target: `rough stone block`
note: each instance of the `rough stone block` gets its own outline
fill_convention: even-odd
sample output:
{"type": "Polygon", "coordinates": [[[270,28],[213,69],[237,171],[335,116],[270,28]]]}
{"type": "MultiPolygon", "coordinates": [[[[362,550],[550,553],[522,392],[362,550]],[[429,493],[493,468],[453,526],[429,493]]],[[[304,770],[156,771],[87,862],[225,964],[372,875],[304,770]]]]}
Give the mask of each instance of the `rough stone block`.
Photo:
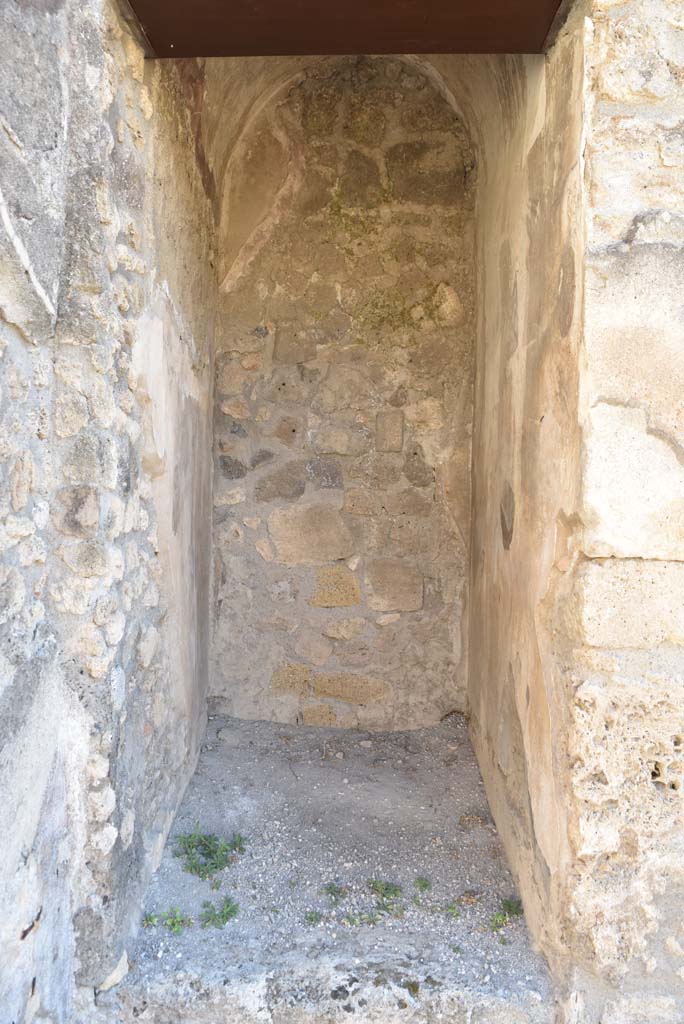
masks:
{"type": "Polygon", "coordinates": [[[304,462],[293,462],[287,463],[279,468],[274,470],[257,482],[255,489],[255,497],[258,502],[269,502],[279,499],[288,500],[295,500],[304,494],[306,486],[306,474],[304,462]]]}
{"type": "Polygon", "coordinates": [[[642,409],[601,404],[591,410],[588,427],[585,432],[584,523],[584,549],[590,555],[682,560],[684,556],[684,474],[678,445],[669,438],[649,429],[647,416],[642,409]]]}
{"type": "Polygon", "coordinates": [[[307,666],[294,663],[284,665],[275,671],[271,678],[271,690],[275,693],[281,695],[290,695],[300,697],[305,697],[310,693],[311,669],[307,666]]]}
{"type": "Polygon", "coordinates": [[[366,626],[366,620],[359,617],[353,618],[336,620],[328,624],[324,630],[324,634],[332,639],[341,640],[348,640],[354,638],[362,633],[366,626]]]}
{"type": "Polygon", "coordinates": [[[287,564],[299,564],[316,565],[351,557],[354,553],[354,540],[340,512],[323,505],[314,505],[309,507],[275,510],[269,517],[268,524],[269,532],[276,548],[278,560],[287,564]]]}
{"type": "Polygon", "coordinates": [[[376,559],[368,568],[367,581],[370,591],[369,604],[375,611],[414,611],[423,608],[423,576],[418,570],[399,559],[376,559]]]}
{"type": "Polygon", "coordinates": [[[361,599],[360,590],[356,576],[344,565],[320,568],[316,574],[316,588],[313,596],[308,603],[315,607],[346,607],[358,604],[361,599]]]}
{"type": "Polygon", "coordinates": [[[338,724],[338,718],[334,708],[330,705],[321,703],[304,707],[302,710],[302,724],[309,726],[334,727],[338,724]]]}
{"type": "Polygon", "coordinates": [[[383,681],[365,676],[344,672],[340,673],[318,673],[314,675],[313,688],[314,696],[339,700],[349,703],[363,705],[381,700],[388,694],[388,687],[383,681]]]}
{"type": "Polygon", "coordinates": [[[99,525],[100,511],[99,495],[96,488],[83,485],[74,487],[64,488],[57,493],[57,505],[53,510],[53,522],[57,530],[62,533],[82,538],[93,537],[97,531],[99,525]]]}
{"type": "Polygon", "coordinates": [[[273,357],[276,362],[288,364],[295,364],[305,362],[315,357],[317,349],[317,339],[312,332],[289,325],[284,325],[277,328],[273,357]]]}
{"type": "Polygon", "coordinates": [[[305,629],[298,635],[295,647],[295,652],[298,656],[311,662],[315,665],[319,666],[325,663],[332,653],[333,647],[329,642],[314,631],[305,629]]]}
{"type": "Polygon", "coordinates": [[[403,445],[403,412],[399,409],[389,409],[378,412],[376,416],[376,450],[385,452],[401,452],[403,445]]]}
{"type": "Polygon", "coordinates": [[[322,457],[318,457],[308,461],[306,465],[306,473],[307,477],[312,483],[314,487],[322,489],[338,489],[343,487],[343,480],[342,471],[339,462],[334,459],[322,457]]]}
{"type": "Polygon", "coordinates": [[[285,416],[280,418],[273,432],[273,436],[289,447],[297,447],[301,445],[303,438],[303,427],[301,419],[291,416],[285,416]]]}

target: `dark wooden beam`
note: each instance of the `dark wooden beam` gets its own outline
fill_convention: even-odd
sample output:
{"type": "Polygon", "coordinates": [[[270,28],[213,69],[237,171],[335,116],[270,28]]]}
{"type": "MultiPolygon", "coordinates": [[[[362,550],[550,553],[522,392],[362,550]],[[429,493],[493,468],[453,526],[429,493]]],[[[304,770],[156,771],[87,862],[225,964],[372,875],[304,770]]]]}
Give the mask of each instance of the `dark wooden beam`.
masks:
{"type": "Polygon", "coordinates": [[[529,53],[541,52],[562,0],[338,0],[212,0],[126,0],[135,12],[156,57],[183,57],[416,53],[529,53]]]}

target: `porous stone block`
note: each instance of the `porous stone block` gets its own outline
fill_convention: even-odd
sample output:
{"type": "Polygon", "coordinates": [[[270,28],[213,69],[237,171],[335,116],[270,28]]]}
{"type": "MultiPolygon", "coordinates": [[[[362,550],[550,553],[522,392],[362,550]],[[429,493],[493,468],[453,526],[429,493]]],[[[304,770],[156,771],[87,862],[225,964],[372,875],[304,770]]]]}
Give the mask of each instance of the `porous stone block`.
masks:
{"type": "Polygon", "coordinates": [[[370,591],[369,602],[370,607],[378,611],[414,611],[423,608],[423,575],[414,567],[399,559],[377,559],[369,565],[366,580],[370,591]]]}
{"type": "Polygon", "coordinates": [[[85,485],[63,488],[57,493],[57,503],[53,511],[52,519],[57,530],[62,533],[82,538],[93,537],[97,531],[99,524],[100,510],[99,495],[96,488],[85,485]]]}
{"type": "Polygon", "coordinates": [[[322,703],[306,706],[302,710],[302,724],[309,726],[334,727],[338,724],[338,717],[334,709],[331,705],[322,703]]]}
{"type": "Polygon", "coordinates": [[[314,675],[313,686],[314,695],[318,697],[340,700],[349,703],[363,705],[382,700],[388,693],[387,684],[378,679],[346,672],[339,673],[318,673],[314,675]]]}
{"type": "Polygon", "coordinates": [[[274,672],[271,678],[271,690],[275,693],[281,695],[290,695],[303,698],[309,694],[311,678],[311,669],[307,666],[301,664],[291,663],[282,666],[274,672]]]}
{"type": "Polygon", "coordinates": [[[315,505],[301,508],[274,510],[269,517],[268,526],[270,535],[275,545],[278,560],[287,564],[301,564],[316,565],[351,557],[354,553],[354,540],[340,512],[327,506],[315,505]]]}
{"type": "Polygon", "coordinates": [[[403,412],[399,409],[380,410],[376,416],[375,432],[376,436],[375,444],[376,450],[384,452],[401,452],[403,445],[403,412]]]}
{"type": "Polygon", "coordinates": [[[343,565],[319,568],[316,573],[316,589],[309,603],[315,607],[346,607],[358,604],[361,598],[359,585],[355,574],[343,565]]]}
{"type": "Polygon", "coordinates": [[[609,560],[587,562],[580,568],[577,583],[581,612],[581,629],[584,642],[590,646],[620,648],[644,648],[660,644],[684,644],[684,563],[635,559],[609,560]]]}

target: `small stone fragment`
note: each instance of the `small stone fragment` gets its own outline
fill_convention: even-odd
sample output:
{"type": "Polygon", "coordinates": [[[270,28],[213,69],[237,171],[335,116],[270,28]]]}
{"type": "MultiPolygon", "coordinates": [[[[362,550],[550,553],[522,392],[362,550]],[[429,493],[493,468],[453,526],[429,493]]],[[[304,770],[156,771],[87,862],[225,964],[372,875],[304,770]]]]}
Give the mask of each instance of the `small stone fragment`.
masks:
{"type": "Polygon", "coordinates": [[[376,416],[376,450],[384,452],[401,452],[403,445],[403,412],[399,409],[389,409],[378,412],[376,416]]]}

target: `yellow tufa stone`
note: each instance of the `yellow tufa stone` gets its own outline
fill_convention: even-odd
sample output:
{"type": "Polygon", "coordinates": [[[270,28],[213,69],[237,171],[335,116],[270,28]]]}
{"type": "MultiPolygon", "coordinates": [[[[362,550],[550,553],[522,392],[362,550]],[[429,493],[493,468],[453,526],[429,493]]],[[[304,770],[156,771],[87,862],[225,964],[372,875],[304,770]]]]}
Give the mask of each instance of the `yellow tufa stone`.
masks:
{"type": "Polygon", "coordinates": [[[309,602],[310,606],[327,608],[340,607],[348,607],[358,604],[361,598],[359,585],[356,576],[345,566],[322,567],[316,571],[316,588],[313,596],[309,602]]]}
{"type": "Polygon", "coordinates": [[[363,705],[380,701],[387,695],[388,687],[383,681],[365,676],[343,672],[341,673],[322,673],[314,675],[313,690],[315,696],[340,700],[349,703],[363,705]]]}
{"type": "Polygon", "coordinates": [[[274,672],[271,678],[271,690],[277,694],[304,697],[309,695],[311,678],[311,671],[307,666],[294,663],[290,663],[282,666],[274,672]]]}

